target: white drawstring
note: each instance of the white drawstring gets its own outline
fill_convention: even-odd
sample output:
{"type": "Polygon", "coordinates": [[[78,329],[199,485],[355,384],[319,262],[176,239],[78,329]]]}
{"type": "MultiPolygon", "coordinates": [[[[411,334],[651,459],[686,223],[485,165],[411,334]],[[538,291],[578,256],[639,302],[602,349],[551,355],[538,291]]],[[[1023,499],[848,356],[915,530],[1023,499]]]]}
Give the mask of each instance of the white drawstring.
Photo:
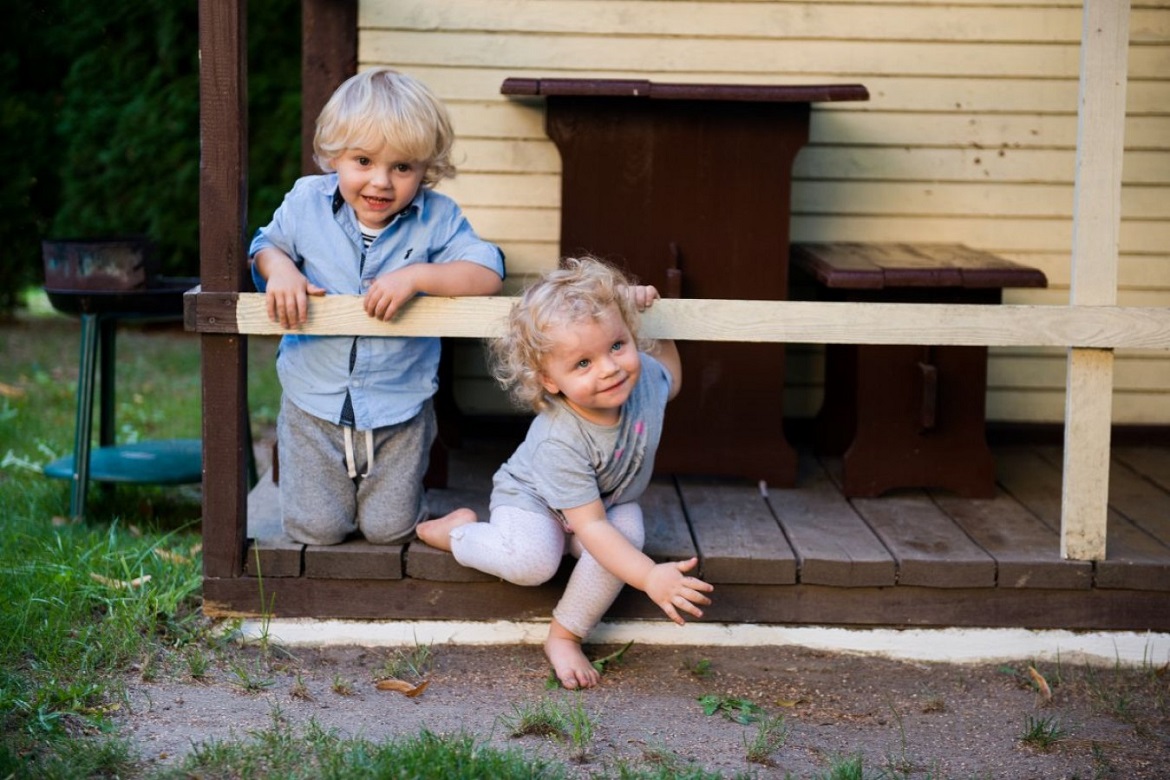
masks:
{"type": "MultiPolygon", "coordinates": [[[[356,469],[353,439],[353,429],[349,426],[343,426],[345,443],[345,456],[349,478],[354,478],[358,476],[356,469]]],[[[367,468],[361,475],[362,478],[368,477],[374,462],[374,441],[372,429],[364,430],[367,453],[367,468]]]]}

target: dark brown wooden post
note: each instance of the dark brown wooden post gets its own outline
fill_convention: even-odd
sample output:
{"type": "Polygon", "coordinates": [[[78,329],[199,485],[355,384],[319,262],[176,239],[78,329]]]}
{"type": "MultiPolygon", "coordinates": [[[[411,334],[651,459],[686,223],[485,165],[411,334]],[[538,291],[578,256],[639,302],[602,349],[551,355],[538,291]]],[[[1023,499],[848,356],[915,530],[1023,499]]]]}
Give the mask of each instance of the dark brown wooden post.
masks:
{"type": "MultiPolygon", "coordinates": [[[[199,0],[201,162],[200,167],[200,273],[202,289],[208,292],[237,292],[246,288],[247,264],[243,245],[247,202],[247,107],[246,0],[199,0]]],[[[201,337],[203,402],[203,549],[205,578],[235,577],[241,575],[246,538],[247,460],[245,450],[248,441],[246,391],[246,338],[236,334],[205,334],[201,337]]]]}
{"type": "Polygon", "coordinates": [[[313,158],[313,138],[317,116],[335,89],[347,78],[357,72],[357,0],[302,0],[302,122],[302,172],[307,174],[320,172],[313,158]]]}

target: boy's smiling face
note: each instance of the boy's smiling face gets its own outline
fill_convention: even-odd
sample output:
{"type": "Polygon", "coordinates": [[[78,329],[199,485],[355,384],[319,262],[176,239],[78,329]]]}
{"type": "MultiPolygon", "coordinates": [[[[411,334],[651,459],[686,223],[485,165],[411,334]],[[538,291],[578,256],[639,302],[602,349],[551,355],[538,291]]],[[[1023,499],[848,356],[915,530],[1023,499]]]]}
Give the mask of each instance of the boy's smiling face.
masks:
{"type": "Polygon", "coordinates": [[[339,188],[343,198],[354,210],[360,223],[375,230],[385,227],[396,214],[408,206],[417,194],[426,172],[425,164],[408,158],[392,147],[384,145],[377,149],[346,148],[339,156],[332,159],[332,166],[339,176],[339,188]]]}

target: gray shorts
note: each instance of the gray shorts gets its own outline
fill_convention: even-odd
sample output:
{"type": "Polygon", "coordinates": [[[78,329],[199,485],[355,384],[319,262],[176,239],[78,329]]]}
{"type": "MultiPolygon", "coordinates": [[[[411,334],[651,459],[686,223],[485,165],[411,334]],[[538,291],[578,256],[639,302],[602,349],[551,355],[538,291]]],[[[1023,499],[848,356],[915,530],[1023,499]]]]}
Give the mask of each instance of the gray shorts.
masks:
{"type": "Polygon", "coordinates": [[[280,463],[279,493],[284,531],[293,541],[316,545],[338,544],[356,531],[374,544],[398,544],[413,538],[415,525],[426,516],[425,494],[422,483],[437,430],[433,405],[429,399],[417,416],[402,423],[374,430],[372,465],[364,432],[352,432],[352,452],[358,476],[349,476],[346,458],[345,427],[310,415],[283,398],[277,428],[280,463]]]}

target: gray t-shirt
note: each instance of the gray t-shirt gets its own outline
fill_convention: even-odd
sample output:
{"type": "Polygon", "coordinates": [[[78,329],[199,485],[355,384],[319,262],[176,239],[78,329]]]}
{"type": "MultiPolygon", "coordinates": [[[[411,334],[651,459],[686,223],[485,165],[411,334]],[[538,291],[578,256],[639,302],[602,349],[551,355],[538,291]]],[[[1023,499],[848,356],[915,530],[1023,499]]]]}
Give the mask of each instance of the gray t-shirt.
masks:
{"type": "Polygon", "coordinates": [[[670,372],[659,361],[642,352],[640,379],[621,410],[619,422],[612,426],[597,425],[580,417],[565,404],[557,401],[533,420],[524,441],[495,474],[490,507],[511,506],[535,512],[559,511],[584,505],[600,498],[606,507],[637,500],[645,490],[651,478],[671,384],[670,372]]]}

